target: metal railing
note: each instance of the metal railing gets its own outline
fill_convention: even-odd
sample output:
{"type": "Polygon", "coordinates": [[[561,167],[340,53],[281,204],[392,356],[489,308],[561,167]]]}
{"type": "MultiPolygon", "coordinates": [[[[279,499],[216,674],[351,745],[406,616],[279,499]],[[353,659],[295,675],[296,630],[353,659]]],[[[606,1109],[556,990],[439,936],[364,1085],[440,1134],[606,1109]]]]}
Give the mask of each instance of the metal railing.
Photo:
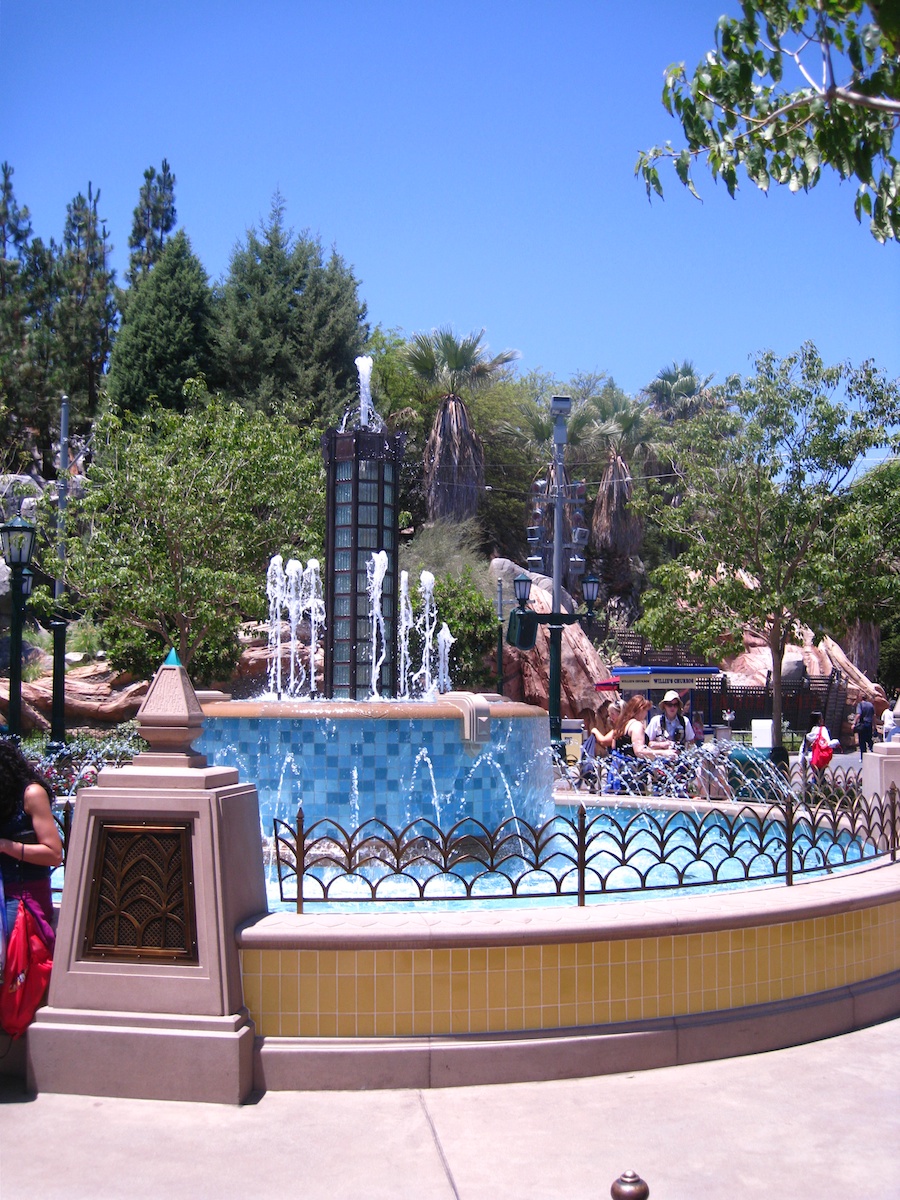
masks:
{"type": "MultiPolygon", "coordinates": [[[[73,800],[67,796],[63,802],[54,801],[51,807],[52,814],[59,830],[62,848],[62,856],[61,867],[65,867],[71,832],[73,813],[73,800]]],[[[54,895],[60,895],[63,887],[57,886],[52,889],[54,895]]]]}
{"type": "Polygon", "coordinates": [[[329,818],[306,825],[301,806],[294,825],[276,818],[271,856],[277,865],[280,899],[302,911],[306,905],[326,903],[501,900],[510,898],[565,899],[582,907],[591,896],[692,888],[780,879],[790,886],[797,877],[887,857],[896,862],[899,839],[897,789],[892,785],[886,798],[860,796],[855,774],[848,780],[807,781],[806,792],[768,803],[737,801],[721,805],[693,803],[668,809],[614,805],[595,812],[581,803],[573,816],[557,815],[538,827],[514,816],[492,829],[469,817],[444,830],[424,817],[396,829],[375,818],[349,829],[329,818]]]}

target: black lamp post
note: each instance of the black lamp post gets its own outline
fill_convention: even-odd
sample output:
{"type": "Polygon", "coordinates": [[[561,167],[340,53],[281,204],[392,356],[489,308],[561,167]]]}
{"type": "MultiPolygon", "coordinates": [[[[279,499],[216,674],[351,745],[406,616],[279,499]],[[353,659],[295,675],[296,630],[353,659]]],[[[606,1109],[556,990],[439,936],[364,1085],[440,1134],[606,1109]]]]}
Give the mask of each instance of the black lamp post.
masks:
{"type": "Polygon", "coordinates": [[[21,731],[22,639],[25,595],[30,593],[32,580],[31,571],[27,572],[27,582],[25,576],[33,554],[36,535],[36,528],[18,515],[0,527],[0,540],[3,556],[11,572],[11,611],[8,724],[10,733],[20,737],[21,731]]]}
{"type": "MultiPolygon", "coordinates": [[[[550,636],[549,690],[548,700],[551,743],[557,753],[564,753],[561,724],[561,656],[562,632],[565,626],[593,619],[594,606],[599,596],[600,580],[591,575],[584,579],[583,594],[587,609],[587,614],[568,614],[560,612],[542,613],[529,612],[528,616],[533,627],[540,624],[548,625],[550,636]]],[[[523,643],[519,632],[523,625],[521,614],[525,612],[531,589],[531,578],[521,573],[514,579],[514,590],[520,612],[511,614],[509,630],[506,640],[522,649],[531,647],[523,643]]]]}

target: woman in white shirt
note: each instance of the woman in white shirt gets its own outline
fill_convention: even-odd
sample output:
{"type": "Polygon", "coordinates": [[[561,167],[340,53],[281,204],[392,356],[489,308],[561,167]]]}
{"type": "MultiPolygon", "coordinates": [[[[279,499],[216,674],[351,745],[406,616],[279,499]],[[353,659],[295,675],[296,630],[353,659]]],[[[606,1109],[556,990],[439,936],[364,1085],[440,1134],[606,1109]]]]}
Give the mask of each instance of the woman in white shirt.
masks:
{"type": "Polygon", "coordinates": [[[888,742],[892,740],[898,727],[894,712],[890,706],[884,710],[882,717],[882,737],[884,742],[888,742]]]}

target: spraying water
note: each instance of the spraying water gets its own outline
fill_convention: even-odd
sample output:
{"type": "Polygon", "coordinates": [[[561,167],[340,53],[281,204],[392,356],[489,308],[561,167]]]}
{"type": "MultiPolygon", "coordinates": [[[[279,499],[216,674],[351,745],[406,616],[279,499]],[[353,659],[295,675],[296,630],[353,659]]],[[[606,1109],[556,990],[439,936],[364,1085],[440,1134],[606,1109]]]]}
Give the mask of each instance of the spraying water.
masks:
{"type": "Polygon", "coordinates": [[[378,683],[382,666],[385,660],[387,652],[384,617],[382,607],[382,598],[383,586],[389,563],[387,553],[382,550],[372,555],[367,565],[367,581],[370,611],[372,656],[371,685],[370,695],[374,700],[380,697],[378,683]]]}
{"type": "Polygon", "coordinates": [[[314,695],[316,691],[315,656],[321,634],[325,624],[325,608],[318,560],[310,559],[305,569],[298,560],[290,559],[285,568],[282,556],[276,555],[271,560],[267,571],[266,590],[269,609],[268,634],[269,660],[267,678],[269,692],[280,697],[286,692],[291,698],[306,694],[314,695]],[[307,660],[309,668],[308,674],[301,659],[299,635],[302,621],[309,620],[310,642],[307,660]],[[286,689],[284,684],[282,654],[285,615],[288,623],[290,672],[286,689]]]}
{"type": "Polygon", "coordinates": [[[437,624],[437,611],[434,599],[435,576],[430,571],[421,571],[419,591],[422,599],[422,612],[414,624],[422,640],[422,660],[420,668],[412,677],[412,681],[419,684],[424,698],[433,699],[435,688],[432,672],[432,662],[434,654],[435,631],[437,624]]]}
{"type": "Polygon", "coordinates": [[[326,614],[319,563],[318,559],[309,559],[304,578],[310,621],[309,674],[310,679],[309,690],[310,696],[317,695],[315,663],[318,646],[319,634],[325,627],[325,618],[326,614]]]}
{"type": "Polygon", "coordinates": [[[409,640],[411,631],[414,627],[414,615],[409,592],[409,576],[407,571],[401,571],[398,620],[398,653],[399,657],[398,670],[399,681],[398,694],[401,699],[408,699],[410,695],[411,662],[409,640]]]}
{"type": "Polygon", "coordinates": [[[266,590],[269,607],[268,612],[268,691],[280,696],[282,692],[282,658],[281,651],[282,629],[282,614],[284,590],[284,579],[283,560],[281,555],[276,555],[270,560],[266,581],[266,590]]]}
{"type": "Polygon", "coordinates": [[[384,429],[384,424],[374,408],[371,393],[371,380],[373,360],[370,356],[364,355],[355,359],[359,380],[359,404],[345,411],[340,428],[340,432],[346,432],[348,428],[355,427],[380,431],[384,429]]]}
{"type": "Polygon", "coordinates": [[[438,634],[438,665],[437,692],[442,693],[450,691],[452,687],[449,668],[449,659],[450,649],[457,639],[451,634],[445,621],[438,634]]]}

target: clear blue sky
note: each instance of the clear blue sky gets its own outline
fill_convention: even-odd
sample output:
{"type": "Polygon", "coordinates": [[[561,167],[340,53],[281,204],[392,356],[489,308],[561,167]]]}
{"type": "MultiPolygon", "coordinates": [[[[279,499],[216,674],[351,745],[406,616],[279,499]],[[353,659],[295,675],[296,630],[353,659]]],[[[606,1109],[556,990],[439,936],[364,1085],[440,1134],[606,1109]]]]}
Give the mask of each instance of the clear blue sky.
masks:
{"type": "Polygon", "coordinates": [[[691,357],[702,373],[748,372],[750,355],[767,347],[782,355],[812,338],[827,361],[873,359],[894,377],[900,375],[900,246],[879,246],[852,216],[853,187],[830,178],[809,195],[762,194],[746,183],[735,202],[699,168],[700,205],[670,176],[666,201],[650,204],[633,172],[637,152],[679,132],[660,104],[663,70],[676,59],[693,66],[710,46],[719,12],[738,12],[738,0],[417,0],[154,0],[2,0],[0,11],[0,155],[14,166],[17,198],[29,207],[37,234],[60,237],[67,203],[92,181],[108,225],[120,279],[143,170],[167,157],[175,173],[178,217],[213,282],[225,274],[235,243],[268,213],[274,191],[281,190],[290,226],[315,232],[353,266],[372,322],[411,333],[450,323],[461,333],[484,327],[492,350],[519,349],[522,369],[544,368],[564,380],[577,371],[606,371],[632,393],[674,358],[691,357]]]}

